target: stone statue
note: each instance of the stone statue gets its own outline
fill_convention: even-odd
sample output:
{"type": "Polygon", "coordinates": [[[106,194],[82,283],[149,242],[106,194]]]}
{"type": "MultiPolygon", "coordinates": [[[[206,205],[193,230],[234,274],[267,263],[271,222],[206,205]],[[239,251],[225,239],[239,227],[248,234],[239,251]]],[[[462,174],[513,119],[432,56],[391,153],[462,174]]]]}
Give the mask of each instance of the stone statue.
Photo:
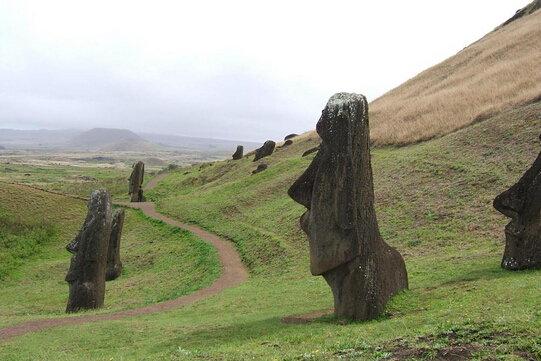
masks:
{"type": "Polygon", "coordinates": [[[308,236],[310,252],[310,267],[312,275],[322,275],[330,286],[334,296],[335,317],[348,317],[364,320],[375,318],[383,311],[389,299],[408,286],[405,264],[399,252],[385,243],[380,235],[374,207],[374,197],[370,153],[368,110],[366,98],[359,94],[338,93],[330,98],[317,124],[316,129],[322,140],[319,151],[307,169],[287,191],[291,198],[308,209],[301,217],[301,226],[308,236]]]}
{"type": "Polygon", "coordinates": [[[143,195],[143,191],[142,187],[144,176],[144,164],[141,160],[132,167],[134,168],[130,176],[129,181],[130,181],[129,186],[129,193],[131,196],[131,202],[142,202],[146,200],[143,195]]]}
{"type": "Polygon", "coordinates": [[[120,259],[120,244],[123,226],[125,215],[124,209],[119,209],[113,214],[109,245],[107,259],[107,266],[106,279],[107,281],[116,279],[121,275],[122,263],[120,259]]]}
{"type": "Polygon", "coordinates": [[[232,155],[232,159],[234,160],[238,160],[242,158],[243,156],[243,147],[242,145],[238,145],[236,150],[234,154],[232,155]]]}
{"type": "Polygon", "coordinates": [[[267,140],[263,145],[263,146],[257,149],[255,154],[254,161],[254,162],[257,161],[262,158],[268,156],[272,154],[275,148],[276,144],[275,142],[271,140],[267,140]]]}
{"type": "Polygon", "coordinates": [[[534,163],[524,174],[518,182],[495,198],[493,204],[494,208],[503,214],[512,219],[505,228],[506,244],[504,254],[501,265],[502,268],[511,270],[530,269],[537,269],[541,268],[541,152],[534,163]]]}
{"type": "Polygon", "coordinates": [[[65,279],[69,284],[69,297],[66,312],[76,312],[82,308],[87,309],[99,308],[103,305],[105,293],[105,283],[107,264],[107,258],[111,229],[112,218],[111,211],[111,198],[107,190],[94,190],[88,202],[88,213],[82,228],[75,238],[66,246],[67,250],[73,254],[68,272],[65,279]]]}

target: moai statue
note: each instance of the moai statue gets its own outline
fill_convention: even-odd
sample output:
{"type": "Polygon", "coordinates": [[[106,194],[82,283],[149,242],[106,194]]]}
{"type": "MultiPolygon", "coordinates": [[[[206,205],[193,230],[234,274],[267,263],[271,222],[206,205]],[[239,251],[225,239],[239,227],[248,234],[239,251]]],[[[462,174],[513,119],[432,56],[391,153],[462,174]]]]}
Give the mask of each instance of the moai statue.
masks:
{"type": "Polygon", "coordinates": [[[69,284],[69,297],[66,312],[76,312],[82,309],[93,309],[102,307],[105,294],[105,283],[107,264],[107,257],[111,232],[112,217],[111,212],[111,199],[109,193],[105,190],[94,190],[88,202],[88,213],[82,228],[75,238],[66,246],[67,250],[73,254],[68,272],[65,279],[69,284]]]}
{"type": "Polygon", "coordinates": [[[254,162],[264,157],[268,156],[272,154],[275,148],[276,144],[275,142],[271,140],[267,140],[263,145],[263,146],[257,149],[256,150],[254,160],[253,159],[254,162]]]}
{"type": "Polygon", "coordinates": [[[363,320],[373,319],[383,312],[389,299],[408,286],[406,267],[402,257],[398,251],[385,243],[380,235],[374,207],[374,196],[370,154],[368,107],[365,97],[357,94],[339,93],[330,98],[317,124],[316,129],[322,140],[319,151],[307,169],[287,191],[291,198],[309,209],[300,217],[301,227],[308,235],[310,252],[310,267],[312,275],[322,275],[330,286],[334,296],[335,317],[348,317],[363,320]]]}
{"type": "Polygon", "coordinates": [[[236,150],[234,154],[232,155],[232,159],[234,160],[238,160],[242,158],[243,156],[243,147],[242,145],[238,145],[236,150]]]}
{"type": "Polygon", "coordinates": [[[107,264],[106,281],[113,280],[117,278],[121,275],[122,263],[120,259],[120,244],[123,226],[125,215],[124,209],[118,209],[113,215],[112,222],[109,245],[107,260],[107,264]]]}
{"type": "Polygon", "coordinates": [[[506,245],[501,265],[502,268],[511,270],[530,269],[537,269],[541,268],[541,152],[534,163],[523,175],[518,182],[495,198],[493,204],[494,208],[506,216],[512,219],[505,228],[506,245]]]}
{"type": "Polygon", "coordinates": [[[130,181],[129,186],[129,193],[131,196],[131,202],[142,202],[146,200],[143,195],[143,191],[142,187],[144,176],[144,164],[141,160],[132,167],[134,168],[130,176],[129,181],[130,181]]]}

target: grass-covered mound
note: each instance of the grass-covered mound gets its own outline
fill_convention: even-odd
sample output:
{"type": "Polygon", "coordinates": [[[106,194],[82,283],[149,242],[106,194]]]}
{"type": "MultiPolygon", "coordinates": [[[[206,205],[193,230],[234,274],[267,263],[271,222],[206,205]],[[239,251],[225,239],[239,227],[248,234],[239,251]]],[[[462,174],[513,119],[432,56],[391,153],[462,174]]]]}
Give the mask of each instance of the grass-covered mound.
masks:
{"type": "MultiPolygon", "coordinates": [[[[69,265],[71,254],[65,250],[65,246],[77,233],[82,226],[86,216],[86,205],[84,201],[72,199],[22,186],[0,183],[0,256],[2,273],[0,279],[0,326],[32,319],[54,316],[63,316],[68,296],[68,284],[64,281],[69,265]]],[[[175,298],[193,292],[210,284],[220,275],[221,269],[215,249],[186,231],[149,218],[137,211],[127,209],[121,243],[122,277],[107,283],[104,309],[95,312],[107,312],[141,306],[175,298]]]]}

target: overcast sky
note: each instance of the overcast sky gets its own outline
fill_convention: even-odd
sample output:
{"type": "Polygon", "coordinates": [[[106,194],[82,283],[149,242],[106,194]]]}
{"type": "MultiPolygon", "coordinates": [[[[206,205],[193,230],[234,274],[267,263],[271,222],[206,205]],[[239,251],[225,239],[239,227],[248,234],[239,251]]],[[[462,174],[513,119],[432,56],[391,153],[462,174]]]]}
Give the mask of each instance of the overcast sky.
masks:
{"type": "Polygon", "coordinates": [[[96,127],[125,128],[135,131],[252,141],[281,140],[285,135],[314,129],[322,109],[331,95],[341,91],[363,93],[371,101],[427,68],[448,58],[492,30],[528,4],[530,0],[380,1],[256,1],[52,1],[0,0],[0,128],[33,129],[92,128],[96,127]]]}

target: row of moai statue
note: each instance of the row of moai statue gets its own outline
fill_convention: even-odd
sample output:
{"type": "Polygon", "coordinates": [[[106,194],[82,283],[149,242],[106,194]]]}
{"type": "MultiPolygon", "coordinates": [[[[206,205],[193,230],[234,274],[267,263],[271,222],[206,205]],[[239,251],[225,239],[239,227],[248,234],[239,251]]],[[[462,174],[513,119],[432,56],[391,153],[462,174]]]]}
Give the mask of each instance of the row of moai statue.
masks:
{"type": "MultiPolygon", "coordinates": [[[[383,312],[388,301],[401,290],[408,288],[408,279],[404,260],[398,251],[384,242],[379,231],[374,205],[374,195],[370,153],[368,105],[365,97],[357,94],[339,93],[330,98],[316,126],[316,130],[322,140],[316,155],[307,169],[291,186],[288,193],[293,200],[306,207],[307,211],[300,218],[301,229],[308,235],[310,254],[310,270],[313,275],[322,275],[333,291],[335,316],[367,320],[375,318],[383,312]]],[[[501,267],[512,270],[541,268],[541,152],[532,166],[515,185],[495,198],[493,207],[513,220],[505,228],[506,245],[501,267]]]]}

